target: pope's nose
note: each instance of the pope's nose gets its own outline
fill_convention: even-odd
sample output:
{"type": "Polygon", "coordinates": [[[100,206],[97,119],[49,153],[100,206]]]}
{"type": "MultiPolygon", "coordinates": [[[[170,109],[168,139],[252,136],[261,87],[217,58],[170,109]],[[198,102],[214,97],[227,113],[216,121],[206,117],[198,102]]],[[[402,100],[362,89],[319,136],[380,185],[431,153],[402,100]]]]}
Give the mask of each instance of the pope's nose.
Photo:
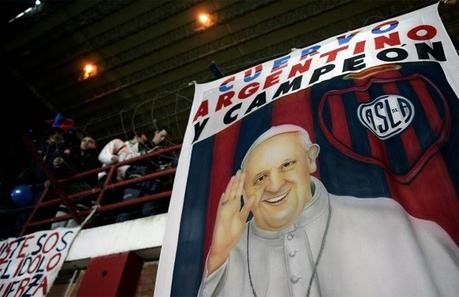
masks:
{"type": "Polygon", "coordinates": [[[274,172],[270,174],[268,183],[265,189],[265,190],[270,192],[275,193],[279,192],[284,182],[284,181],[281,175],[277,172],[274,172]]]}

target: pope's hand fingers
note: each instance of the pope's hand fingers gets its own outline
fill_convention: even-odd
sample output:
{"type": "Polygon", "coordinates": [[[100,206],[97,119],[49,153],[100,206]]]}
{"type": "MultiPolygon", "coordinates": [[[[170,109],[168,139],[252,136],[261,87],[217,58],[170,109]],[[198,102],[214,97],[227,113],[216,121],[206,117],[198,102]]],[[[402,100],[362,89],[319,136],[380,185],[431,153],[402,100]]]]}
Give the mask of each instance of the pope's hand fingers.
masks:
{"type": "Polygon", "coordinates": [[[227,204],[229,200],[227,199],[226,198],[225,193],[223,193],[220,198],[220,205],[223,206],[227,204]]]}
{"type": "Polygon", "coordinates": [[[222,196],[220,200],[220,204],[219,209],[221,209],[221,212],[224,217],[229,217],[234,215],[238,213],[240,209],[240,198],[236,199],[235,197],[237,194],[237,190],[239,186],[240,181],[240,171],[236,175],[232,177],[227,187],[225,192],[222,196]]]}
{"type": "Polygon", "coordinates": [[[236,194],[240,179],[240,173],[239,169],[234,177],[234,179],[230,189],[229,190],[229,194],[228,199],[230,199],[231,200],[235,198],[236,194]]]}
{"type": "Polygon", "coordinates": [[[245,223],[251,210],[253,205],[255,201],[256,200],[252,197],[246,200],[246,202],[242,208],[240,214],[240,219],[242,223],[245,223]]]}
{"type": "Polygon", "coordinates": [[[232,176],[229,182],[228,183],[224,193],[226,197],[227,196],[228,196],[230,192],[230,190],[231,190],[235,180],[235,176],[232,176]]]}
{"type": "Polygon", "coordinates": [[[235,199],[239,200],[241,197],[243,190],[243,188],[245,180],[245,172],[241,172],[238,180],[237,187],[235,195],[235,199]]]}
{"type": "Polygon", "coordinates": [[[221,199],[219,200],[222,201],[227,200],[231,198],[230,193],[232,187],[234,183],[235,177],[236,176],[232,176],[229,182],[228,183],[226,188],[222,195],[221,199]]]}

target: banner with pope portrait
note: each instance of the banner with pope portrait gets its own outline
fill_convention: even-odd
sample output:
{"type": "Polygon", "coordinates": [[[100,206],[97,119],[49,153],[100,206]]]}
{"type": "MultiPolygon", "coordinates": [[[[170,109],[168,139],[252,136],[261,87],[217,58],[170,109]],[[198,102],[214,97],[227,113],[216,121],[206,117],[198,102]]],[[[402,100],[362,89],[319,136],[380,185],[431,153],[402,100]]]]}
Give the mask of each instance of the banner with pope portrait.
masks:
{"type": "Polygon", "coordinates": [[[357,29],[299,49],[232,75],[197,86],[177,172],[155,290],[157,296],[459,296],[459,252],[459,159],[456,154],[459,143],[459,58],[438,15],[438,4],[357,29]]]}

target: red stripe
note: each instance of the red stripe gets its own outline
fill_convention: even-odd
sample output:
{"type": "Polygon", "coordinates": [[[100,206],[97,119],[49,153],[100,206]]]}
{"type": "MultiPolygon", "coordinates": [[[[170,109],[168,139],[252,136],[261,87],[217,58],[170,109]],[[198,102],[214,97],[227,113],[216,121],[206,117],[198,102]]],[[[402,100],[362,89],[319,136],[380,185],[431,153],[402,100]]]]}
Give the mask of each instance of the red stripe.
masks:
{"type": "Polygon", "coordinates": [[[434,103],[431,99],[427,88],[424,82],[420,78],[415,80],[410,80],[410,83],[414,90],[417,96],[420,100],[420,102],[426,115],[429,120],[429,123],[434,134],[438,134],[440,130],[442,125],[442,121],[440,116],[434,103]]]}
{"type": "Polygon", "coordinates": [[[401,184],[393,181],[387,175],[388,184],[392,197],[398,201],[410,214],[418,218],[434,221],[442,227],[452,238],[459,246],[459,201],[445,163],[443,157],[438,153],[425,165],[423,169],[412,181],[409,185],[401,184]]]}
{"type": "MultiPolygon", "coordinates": [[[[291,124],[299,126],[303,128],[308,132],[311,142],[315,143],[314,125],[312,116],[314,113],[312,109],[311,88],[305,89],[286,96],[274,102],[272,114],[272,125],[275,126],[285,124],[291,124]]],[[[319,163],[318,168],[313,175],[318,178],[320,177],[319,168],[319,163]]]]}
{"type": "Polygon", "coordinates": [[[410,166],[414,165],[416,162],[420,157],[422,153],[421,147],[417,136],[415,131],[413,127],[409,127],[404,131],[402,132],[400,136],[401,136],[402,143],[407,154],[408,161],[410,166]]]}
{"type": "Polygon", "coordinates": [[[330,109],[330,113],[332,120],[332,129],[333,133],[337,138],[340,142],[349,147],[352,147],[351,139],[348,128],[348,124],[343,104],[343,99],[338,95],[331,95],[328,102],[330,109]]]}
{"type": "Polygon", "coordinates": [[[213,155],[209,194],[208,201],[207,219],[205,237],[204,249],[205,255],[204,260],[205,260],[211,244],[217,210],[220,198],[224,190],[232,175],[233,166],[240,126],[240,121],[216,134],[214,141],[213,155]]]}

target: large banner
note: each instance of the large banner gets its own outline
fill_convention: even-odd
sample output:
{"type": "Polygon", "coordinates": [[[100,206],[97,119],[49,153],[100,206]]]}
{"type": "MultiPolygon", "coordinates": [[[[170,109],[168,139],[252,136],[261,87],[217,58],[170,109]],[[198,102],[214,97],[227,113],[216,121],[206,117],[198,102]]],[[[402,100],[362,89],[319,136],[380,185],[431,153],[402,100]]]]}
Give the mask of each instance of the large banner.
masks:
{"type": "Polygon", "coordinates": [[[11,238],[0,242],[0,296],[46,296],[58,274],[66,258],[71,245],[80,228],[59,228],[55,230],[37,232],[16,238],[11,238]]]}
{"type": "Polygon", "coordinates": [[[459,155],[459,59],[437,12],[437,4],[411,13],[361,28],[291,52],[275,59],[212,82],[196,85],[196,91],[176,177],[155,291],[155,296],[374,296],[459,296],[459,155]]]}

